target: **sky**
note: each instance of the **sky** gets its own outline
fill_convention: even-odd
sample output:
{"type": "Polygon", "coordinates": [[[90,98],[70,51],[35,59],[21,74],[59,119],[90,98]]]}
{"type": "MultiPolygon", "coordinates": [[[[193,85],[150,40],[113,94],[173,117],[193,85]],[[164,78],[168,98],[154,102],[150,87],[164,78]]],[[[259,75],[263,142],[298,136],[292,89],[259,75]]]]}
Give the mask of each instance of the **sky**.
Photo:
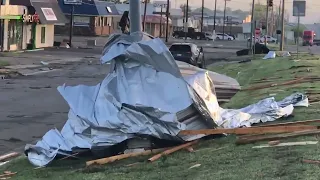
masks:
{"type": "MultiPolygon", "coordinates": [[[[311,23],[320,23],[320,11],[319,13],[320,5],[320,0],[306,0],[307,5],[306,16],[307,17],[301,17],[301,22],[310,24],[311,23]]],[[[247,11],[251,9],[251,6],[252,0],[230,0],[232,1],[227,1],[227,7],[229,7],[233,9],[234,10],[238,9],[245,10],[247,11]]],[[[285,8],[288,12],[290,15],[290,22],[297,22],[297,18],[291,16],[292,12],[293,0],[285,0],[285,8]]],[[[186,4],[186,0],[170,0],[173,8],[179,8],[180,4],[186,4]]],[[[201,7],[201,0],[189,0],[189,2],[190,6],[195,7],[201,7]]],[[[214,9],[214,0],[204,0],[205,7],[212,9],[214,9]]],[[[224,6],[224,0],[217,0],[217,8],[223,10],[224,6]]],[[[280,0],[274,0],[274,5],[279,6],[280,0]]],[[[260,0],[261,3],[266,3],[267,0],[260,0]]],[[[259,0],[255,0],[255,2],[259,2],[259,0]]]]}

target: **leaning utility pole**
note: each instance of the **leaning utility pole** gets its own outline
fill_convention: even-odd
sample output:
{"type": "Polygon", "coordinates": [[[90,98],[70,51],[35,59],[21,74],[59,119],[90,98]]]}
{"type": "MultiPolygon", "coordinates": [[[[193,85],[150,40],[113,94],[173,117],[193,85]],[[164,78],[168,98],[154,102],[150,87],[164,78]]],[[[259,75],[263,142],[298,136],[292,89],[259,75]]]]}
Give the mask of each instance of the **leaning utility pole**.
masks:
{"type": "Polygon", "coordinates": [[[202,4],[201,17],[201,32],[203,32],[203,26],[204,12],[204,0],[202,0],[202,4]]]}
{"type": "Polygon", "coordinates": [[[281,38],[280,47],[280,51],[283,51],[284,49],[284,41],[285,37],[284,36],[285,24],[285,20],[284,16],[285,12],[285,0],[282,0],[282,16],[281,14],[282,18],[281,16],[282,21],[281,24],[282,22],[281,29],[281,38]]]}
{"type": "Polygon", "coordinates": [[[251,53],[253,56],[254,52],[253,45],[255,42],[254,27],[255,29],[254,24],[254,20],[255,4],[255,0],[252,0],[252,5],[251,20],[251,35],[250,40],[251,38],[250,45],[251,53]]]}
{"type": "Polygon", "coordinates": [[[138,32],[140,31],[141,33],[141,15],[140,4],[140,0],[130,0],[130,4],[129,2],[130,7],[129,11],[130,19],[130,33],[138,32]]]}

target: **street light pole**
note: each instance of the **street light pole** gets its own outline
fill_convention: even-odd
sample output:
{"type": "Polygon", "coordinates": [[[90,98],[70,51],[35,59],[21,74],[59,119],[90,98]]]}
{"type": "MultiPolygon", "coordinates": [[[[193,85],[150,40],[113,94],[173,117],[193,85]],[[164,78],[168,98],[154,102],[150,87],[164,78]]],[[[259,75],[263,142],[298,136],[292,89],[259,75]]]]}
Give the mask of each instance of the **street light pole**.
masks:
{"type": "Polygon", "coordinates": [[[224,11],[223,24],[223,34],[222,32],[223,36],[223,41],[225,38],[225,34],[224,36],[225,30],[225,23],[226,9],[226,4],[227,0],[225,0],[224,11]]]}
{"type": "Polygon", "coordinates": [[[201,32],[203,32],[203,26],[204,12],[204,0],[202,0],[202,4],[201,17],[201,32]]]}
{"type": "Polygon", "coordinates": [[[130,5],[129,11],[130,19],[130,33],[139,32],[141,32],[141,13],[140,0],[130,0],[129,6],[130,5]]]}
{"type": "Polygon", "coordinates": [[[145,6],[144,7],[144,11],[143,22],[143,26],[142,31],[145,31],[146,22],[146,18],[147,4],[147,0],[144,0],[145,6]]]}
{"type": "Polygon", "coordinates": [[[214,15],[214,29],[213,27],[214,32],[214,36],[215,36],[216,30],[216,16],[217,4],[217,0],[215,0],[215,4],[214,15]]]}
{"type": "Polygon", "coordinates": [[[72,43],[73,31],[74,22],[73,17],[74,19],[73,15],[74,17],[74,6],[72,3],[71,7],[70,20],[70,25],[69,40],[69,46],[72,47],[72,43]]]}

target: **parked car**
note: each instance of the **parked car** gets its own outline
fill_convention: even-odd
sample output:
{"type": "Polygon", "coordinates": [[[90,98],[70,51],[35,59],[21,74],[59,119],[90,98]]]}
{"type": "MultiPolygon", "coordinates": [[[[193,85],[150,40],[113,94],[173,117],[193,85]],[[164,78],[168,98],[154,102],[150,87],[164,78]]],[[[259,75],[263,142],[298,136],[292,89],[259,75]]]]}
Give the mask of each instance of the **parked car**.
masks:
{"type": "Polygon", "coordinates": [[[195,66],[197,66],[201,68],[205,68],[205,64],[206,65],[204,56],[203,49],[202,47],[198,48],[198,46],[192,43],[173,43],[169,49],[175,60],[185,62],[195,66]]]}
{"type": "Polygon", "coordinates": [[[213,38],[213,34],[209,33],[205,33],[205,36],[206,40],[213,40],[214,36],[213,38]]]}
{"type": "Polygon", "coordinates": [[[230,36],[227,34],[217,33],[216,35],[216,39],[219,40],[230,40],[228,41],[236,40],[231,36],[230,36]]]}
{"type": "Polygon", "coordinates": [[[188,32],[187,33],[181,30],[177,31],[174,31],[172,35],[173,37],[178,39],[179,38],[184,38],[186,35],[188,38],[200,40],[205,40],[206,38],[205,33],[200,32],[196,32],[194,28],[188,28],[188,32]]]}
{"type": "Polygon", "coordinates": [[[266,37],[267,41],[267,43],[276,43],[277,41],[277,39],[271,36],[265,36],[261,36],[260,38],[260,42],[264,43],[265,41],[265,37],[266,37]]]}

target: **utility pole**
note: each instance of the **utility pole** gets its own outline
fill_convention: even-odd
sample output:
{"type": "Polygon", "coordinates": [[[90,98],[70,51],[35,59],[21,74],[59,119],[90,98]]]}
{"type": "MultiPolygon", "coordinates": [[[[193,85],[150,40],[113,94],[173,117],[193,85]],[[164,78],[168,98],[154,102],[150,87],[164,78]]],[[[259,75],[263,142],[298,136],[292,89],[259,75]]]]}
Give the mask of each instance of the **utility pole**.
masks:
{"type": "Polygon", "coordinates": [[[269,4],[270,0],[267,0],[267,4],[266,7],[267,5],[266,10],[266,21],[265,19],[266,24],[266,28],[265,33],[266,31],[265,38],[265,45],[267,45],[267,41],[268,31],[268,26],[269,22],[268,24],[269,12],[269,4]]]}
{"type": "Polygon", "coordinates": [[[254,18],[255,4],[255,0],[252,0],[252,5],[251,20],[251,35],[250,40],[251,38],[250,44],[251,54],[254,55],[253,43],[255,43],[255,40],[254,29],[255,31],[254,27],[255,29],[254,24],[254,18]]]}
{"type": "Polygon", "coordinates": [[[166,21],[166,42],[168,42],[169,27],[169,0],[167,0],[166,15],[167,16],[166,19],[167,23],[166,21]]]}
{"type": "MultiPolygon", "coordinates": [[[[186,22],[187,30],[188,32],[188,16],[189,4],[189,0],[187,0],[186,14],[186,22]]],[[[185,34],[185,40],[187,40],[187,32],[185,34]]]]}
{"type": "Polygon", "coordinates": [[[74,19],[73,21],[74,13],[74,6],[72,3],[71,7],[70,20],[70,24],[69,39],[69,46],[72,47],[72,41],[73,33],[74,19]]]}
{"type": "Polygon", "coordinates": [[[130,33],[138,32],[140,31],[141,33],[141,13],[140,0],[130,0],[130,4],[129,2],[130,7],[129,11],[130,19],[130,33]]]}
{"type": "Polygon", "coordinates": [[[223,0],[225,1],[224,10],[223,24],[223,34],[222,32],[223,36],[223,41],[225,38],[225,34],[224,36],[225,30],[225,23],[226,9],[226,4],[227,0],[223,0]]]}
{"type": "Polygon", "coordinates": [[[201,17],[201,32],[203,32],[203,26],[204,12],[204,0],[202,0],[202,4],[201,17]]]}
{"type": "Polygon", "coordinates": [[[144,5],[144,10],[143,23],[142,31],[145,31],[146,22],[146,18],[147,4],[147,0],[144,0],[145,6],[144,5]]]}
{"type": "Polygon", "coordinates": [[[162,35],[162,21],[163,15],[162,17],[163,11],[163,7],[164,6],[160,5],[161,9],[161,13],[160,24],[160,35],[159,35],[161,39],[162,35]]]}
{"type": "Polygon", "coordinates": [[[214,39],[215,38],[216,30],[216,16],[217,4],[217,0],[215,0],[215,4],[214,15],[214,25],[213,29],[214,33],[213,31],[214,35],[214,39]]]}
{"type": "Polygon", "coordinates": [[[281,18],[282,20],[281,25],[282,23],[281,28],[281,38],[280,47],[280,51],[283,51],[284,49],[284,42],[285,36],[284,38],[285,23],[284,15],[285,11],[285,0],[282,0],[282,15],[281,15],[282,17],[281,18]]]}

